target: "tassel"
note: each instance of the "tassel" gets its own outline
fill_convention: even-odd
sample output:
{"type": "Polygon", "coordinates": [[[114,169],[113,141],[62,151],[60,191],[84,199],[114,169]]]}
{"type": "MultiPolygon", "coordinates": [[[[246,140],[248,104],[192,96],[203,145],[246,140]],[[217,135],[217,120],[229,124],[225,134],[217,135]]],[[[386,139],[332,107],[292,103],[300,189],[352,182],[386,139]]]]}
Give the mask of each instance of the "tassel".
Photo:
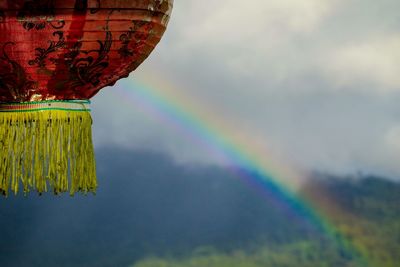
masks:
{"type": "Polygon", "coordinates": [[[92,120],[88,106],[89,101],[49,101],[25,103],[0,104],[0,193],[7,196],[11,190],[15,195],[22,189],[25,195],[33,189],[41,194],[51,189],[56,195],[68,191],[72,196],[77,192],[87,193],[91,192],[95,193],[97,186],[96,171],[91,129],[92,120]]]}

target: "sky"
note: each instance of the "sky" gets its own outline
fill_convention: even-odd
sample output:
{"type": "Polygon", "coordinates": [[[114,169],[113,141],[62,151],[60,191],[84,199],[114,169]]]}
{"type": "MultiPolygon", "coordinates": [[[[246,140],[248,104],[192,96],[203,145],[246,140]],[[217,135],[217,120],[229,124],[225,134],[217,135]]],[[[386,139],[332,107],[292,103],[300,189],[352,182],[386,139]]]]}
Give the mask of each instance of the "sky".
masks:
{"type": "Polygon", "coordinates": [[[114,87],[103,89],[93,100],[94,136],[96,147],[122,147],[134,150],[148,150],[166,154],[183,164],[215,164],[215,159],[208,154],[201,145],[185,138],[175,129],[145,113],[136,106],[134,100],[124,99],[124,92],[136,90],[134,81],[162,90],[166,87],[173,87],[176,92],[195,102],[197,106],[225,121],[231,127],[224,134],[243,136],[265,150],[266,158],[270,158],[305,169],[335,173],[372,173],[400,179],[400,15],[400,2],[396,0],[257,0],[246,1],[232,0],[204,1],[186,0],[175,0],[174,8],[168,28],[162,40],[148,59],[129,78],[119,82],[114,87]]]}

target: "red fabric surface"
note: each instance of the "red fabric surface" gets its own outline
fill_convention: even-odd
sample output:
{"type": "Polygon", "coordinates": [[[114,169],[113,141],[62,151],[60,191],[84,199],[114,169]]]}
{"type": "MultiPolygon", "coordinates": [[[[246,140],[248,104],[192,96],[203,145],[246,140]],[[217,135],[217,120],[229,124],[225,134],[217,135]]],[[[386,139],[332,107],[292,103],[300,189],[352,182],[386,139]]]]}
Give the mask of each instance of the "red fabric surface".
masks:
{"type": "Polygon", "coordinates": [[[157,44],[165,31],[174,0],[19,0],[0,0],[0,102],[24,102],[59,99],[57,100],[88,99],[95,95],[101,88],[114,84],[120,77],[125,77],[145,60],[157,44]]]}

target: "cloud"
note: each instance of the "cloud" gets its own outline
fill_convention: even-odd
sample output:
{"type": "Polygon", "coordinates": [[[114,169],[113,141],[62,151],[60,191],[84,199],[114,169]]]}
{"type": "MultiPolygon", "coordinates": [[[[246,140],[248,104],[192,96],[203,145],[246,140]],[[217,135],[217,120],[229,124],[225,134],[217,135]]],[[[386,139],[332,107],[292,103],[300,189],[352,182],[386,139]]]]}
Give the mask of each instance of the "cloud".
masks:
{"type": "Polygon", "coordinates": [[[327,77],[337,87],[347,87],[355,85],[359,85],[361,90],[379,89],[385,91],[400,90],[400,37],[400,33],[392,36],[375,37],[375,39],[362,41],[364,42],[348,44],[342,47],[338,47],[331,53],[326,61],[321,62],[321,65],[324,70],[327,77]]]}
{"type": "MultiPolygon", "coordinates": [[[[197,104],[233,126],[227,135],[248,137],[272,155],[307,168],[337,172],[351,172],[362,170],[400,176],[400,166],[397,161],[399,148],[394,142],[400,115],[399,69],[400,45],[400,2],[396,0],[347,0],[265,0],[243,1],[236,0],[204,1],[187,0],[176,1],[169,28],[163,40],[146,62],[129,78],[152,84],[154,76],[158,80],[166,80],[176,85],[176,90],[194,100],[197,104]]],[[[214,159],[209,157],[203,148],[180,136],[178,132],[155,120],[134,105],[120,104],[122,88],[127,83],[118,83],[114,89],[106,89],[94,100],[95,134],[97,146],[110,144],[165,152],[182,162],[211,163],[214,159]]]]}
{"type": "Polygon", "coordinates": [[[399,156],[400,158],[400,124],[399,126],[395,126],[392,128],[387,132],[385,140],[388,147],[395,149],[399,156]]]}
{"type": "Polygon", "coordinates": [[[232,1],[216,1],[212,4],[208,1],[187,1],[175,7],[174,16],[170,24],[175,25],[176,29],[170,36],[163,47],[162,54],[169,54],[167,64],[176,59],[176,66],[185,69],[190,65],[197,67],[201,64],[207,64],[212,68],[226,73],[235,73],[252,79],[260,77],[260,73],[266,73],[278,80],[292,69],[304,67],[304,64],[296,64],[299,59],[303,61],[310,50],[302,51],[305,47],[300,44],[302,37],[308,38],[321,26],[321,22],[331,14],[339,1],[317,0],[275,0],[269,1],[257,0],[249,2],[234,0],[232,1]],[[207,60],[206,62],[198,62],[202,59],[207,60]]]}
{"type": "Polygon", "coordinates": [[[256,0],[249,2],[237,0],[229,1],[217,1],[213,3],[205,1],[188,1],[182,5],[182,9],[177,8],[177,13],[180,12],[186,16],[177,16],[178,23],[187,24],[182,30],[182,38],[192,46],[198,46],[205,42],[219,46],[229,44],[233,46],[245,44],[250,45],[254,41],[260,40],[264,41],[275,42],[277,37],[290,33],[295,33],[310,32],[319,26],[319,22],[327,15],[332,7],[337,1],[321,0],[272,0],[268,1],[256,0]]]}

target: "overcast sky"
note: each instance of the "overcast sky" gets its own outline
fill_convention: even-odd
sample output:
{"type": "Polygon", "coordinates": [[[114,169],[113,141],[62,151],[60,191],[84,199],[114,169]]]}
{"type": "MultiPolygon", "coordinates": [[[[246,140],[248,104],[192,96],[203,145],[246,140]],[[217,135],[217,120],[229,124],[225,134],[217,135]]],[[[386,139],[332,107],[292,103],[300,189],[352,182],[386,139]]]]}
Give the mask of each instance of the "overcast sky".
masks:
{"type": "MultiPolygon", "coordinates": [[[[162,41],[151,56],[128,78],[151,85],[151,76],[160,76],[188,96],[206,109],[213,110],[232,124],[238,126],[236,130],[255,140],[278,158],[308,169],[335,172],[351,172],[362,171],[400,177],[400,0],[240,0],[175,0],[175,5],[169,27],[162,41]]],[[[169,154],[181,162],[213,163],[202,148],[179,136],[177,132],[133,107],[118,102],[119,91],[127,90],[128,82],[124,81],[111,88],[106,88],[93,99],[94,133],[96,146],[119,146],[157,151],[169,154]]]]}

